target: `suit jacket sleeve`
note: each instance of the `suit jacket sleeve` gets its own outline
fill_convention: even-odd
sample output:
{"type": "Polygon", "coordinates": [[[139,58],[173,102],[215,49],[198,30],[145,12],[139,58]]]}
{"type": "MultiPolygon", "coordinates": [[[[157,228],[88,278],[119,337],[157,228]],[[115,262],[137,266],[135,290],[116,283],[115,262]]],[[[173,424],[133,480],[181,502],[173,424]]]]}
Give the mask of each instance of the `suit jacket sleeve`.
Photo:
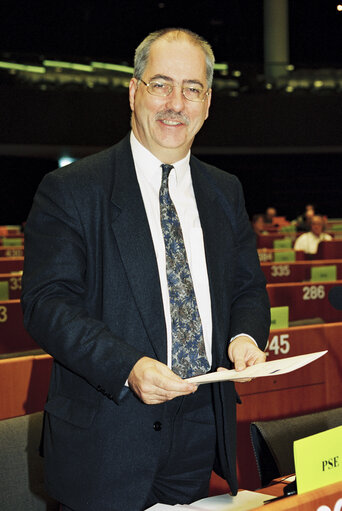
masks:
{"type": "MultiPolygon", "coordinates": [[[[80,201],[75,199],[73,185],[68,172],[62,169],[49,174],[45,177],[38,190],[25,229],[25,259],[23,281],[22,303],[25,327],[40,346],[53,356],[59,363],[83,378],[98,390],[109,395],[118,403],[121,390],[135,362],[145,354],[114,334],[102,319],[100,313],[89,312],[89,291],[86,287],[89,260],[88,259],[89,243],[85,243],[87,225],[80,213],[80,201]]],[[[82,195],[85,201],[91,196],[90,190],[82,195]]],[[[90,209],[94,206],[93,202],[82,206],[90,209]]],[[[95,279],[92,292],[98,294],[95,279]]],[[[88,213],[95,215],[95,210],[88,213]]],[[[83,185],[91,187],[92,183],[83,185]]]]}

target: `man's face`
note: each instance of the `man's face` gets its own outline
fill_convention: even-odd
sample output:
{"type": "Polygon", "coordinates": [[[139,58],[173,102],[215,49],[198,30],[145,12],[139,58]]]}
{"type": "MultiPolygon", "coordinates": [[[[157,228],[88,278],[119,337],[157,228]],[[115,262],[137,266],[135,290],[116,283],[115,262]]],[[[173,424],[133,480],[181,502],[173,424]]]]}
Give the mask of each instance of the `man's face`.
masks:
{"type": "Polygon", "coordinates": [[[313,216],[311,222],[311,230],[314,235],[318,236],[322,233],[323,229],[323,221],[321,217],[317,216],[313,216]]]}
{"type": "Polygon", "coordinates": [[[144,84],[133,77],[130,83],[129,96],[132,113],[132,128],[137,139],[161,161],[165,163],[173,163],[185,157],[191,146],[195,135],[199,131],[208,115],[210,103],[210,95],[205,97],[204,102],[196,102],[187,100],[182,93],[181,87],[190,83],[200,84],[207,91],[206,68],[205,55],[201,49],[193,44],[186,38],[171,41],[161,38],[152,44],[149,59],[142,78],[147,84],[152,80],[162,79],[176,86],[169,96],[161,97],[151,95],[144,84]]]}
{"type": "Polygon", "coordinates": [[[271,219],[276,216],[276,210],[273,208],[267,208],[266,213],[267,217],[270,219],[271,219]]]}

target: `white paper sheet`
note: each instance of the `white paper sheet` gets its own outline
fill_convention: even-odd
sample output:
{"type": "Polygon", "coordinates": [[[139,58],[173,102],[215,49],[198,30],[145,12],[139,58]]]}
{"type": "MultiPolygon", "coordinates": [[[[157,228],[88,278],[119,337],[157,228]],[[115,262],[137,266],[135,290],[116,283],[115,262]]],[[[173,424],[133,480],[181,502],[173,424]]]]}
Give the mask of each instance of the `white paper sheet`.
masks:
{"type": "Polygon", "coordinates": [[[227,494],[205,498],[188,505],[177,505],[173,506],[162,504],[157,504],[144,511],[164,511],[179,510],[186,511],[184,510],[199,511],[246,511],[254,509],[257,507],[262,506],[264,501],[276,497],[268,495],[245,490],[243,490],[238,492],[237,496],[233,497],[231,495],[227,494]]]}
{"type": "Polygon", "coordinates": [[[186,379],[193,383],[200,384],[231,380],[236,380],[244,378],[255,378],[269,376],[275,376],[288,373],[304,366],[312,362],[327,353],[327,350],[323,351],[274,360],[250,366],[241,371],[227,370],[206,374],[186,379]]]}

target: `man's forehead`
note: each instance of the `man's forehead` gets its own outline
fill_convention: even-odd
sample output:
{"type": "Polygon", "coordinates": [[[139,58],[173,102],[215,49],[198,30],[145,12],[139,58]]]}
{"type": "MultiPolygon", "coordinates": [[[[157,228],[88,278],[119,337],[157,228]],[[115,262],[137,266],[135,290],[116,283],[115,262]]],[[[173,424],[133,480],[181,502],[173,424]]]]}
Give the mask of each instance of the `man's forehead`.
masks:
{"type": "Polygon", "coordinates": [[[201,47],[193,42],[190,38],[186,36],[175,39],[170,39],[165,36],[158,38],[151,46],[150,51],[150,56],[148,62],[152,61],[156,58],[166,58],[166,62],[178,55],[180,57],[186,57],[187,55],[191,56],[197,54],[199,59],[205,64],[205,56],[204,52],[201,47]]]}
{"type": "Polygon", "coordinates": [[[172,78],[175,73],[181,74],[183,80],[191,80],[198,79],[203,80],[206,76],[206,62],[205,55],[201,47],[193,43],[189,38],[185,37],[174,39],[168,39],[164,36],[155,41],[151,46],[146,68],[150,78],[155,75],[164,75],[172,78]]]}

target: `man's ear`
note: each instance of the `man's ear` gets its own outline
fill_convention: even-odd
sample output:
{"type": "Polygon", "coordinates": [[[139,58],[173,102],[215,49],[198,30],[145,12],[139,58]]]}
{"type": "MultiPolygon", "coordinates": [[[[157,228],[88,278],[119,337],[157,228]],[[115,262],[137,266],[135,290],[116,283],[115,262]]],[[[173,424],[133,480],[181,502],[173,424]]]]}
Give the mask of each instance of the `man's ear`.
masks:
{"type": "Polygon", "coordinates": [[[130,81],[129,86],[129,102],[131,110],[134,111],[134,108],[135,96],[138,86],[138,81],[137,79],[133,77],[130,81]]]}

